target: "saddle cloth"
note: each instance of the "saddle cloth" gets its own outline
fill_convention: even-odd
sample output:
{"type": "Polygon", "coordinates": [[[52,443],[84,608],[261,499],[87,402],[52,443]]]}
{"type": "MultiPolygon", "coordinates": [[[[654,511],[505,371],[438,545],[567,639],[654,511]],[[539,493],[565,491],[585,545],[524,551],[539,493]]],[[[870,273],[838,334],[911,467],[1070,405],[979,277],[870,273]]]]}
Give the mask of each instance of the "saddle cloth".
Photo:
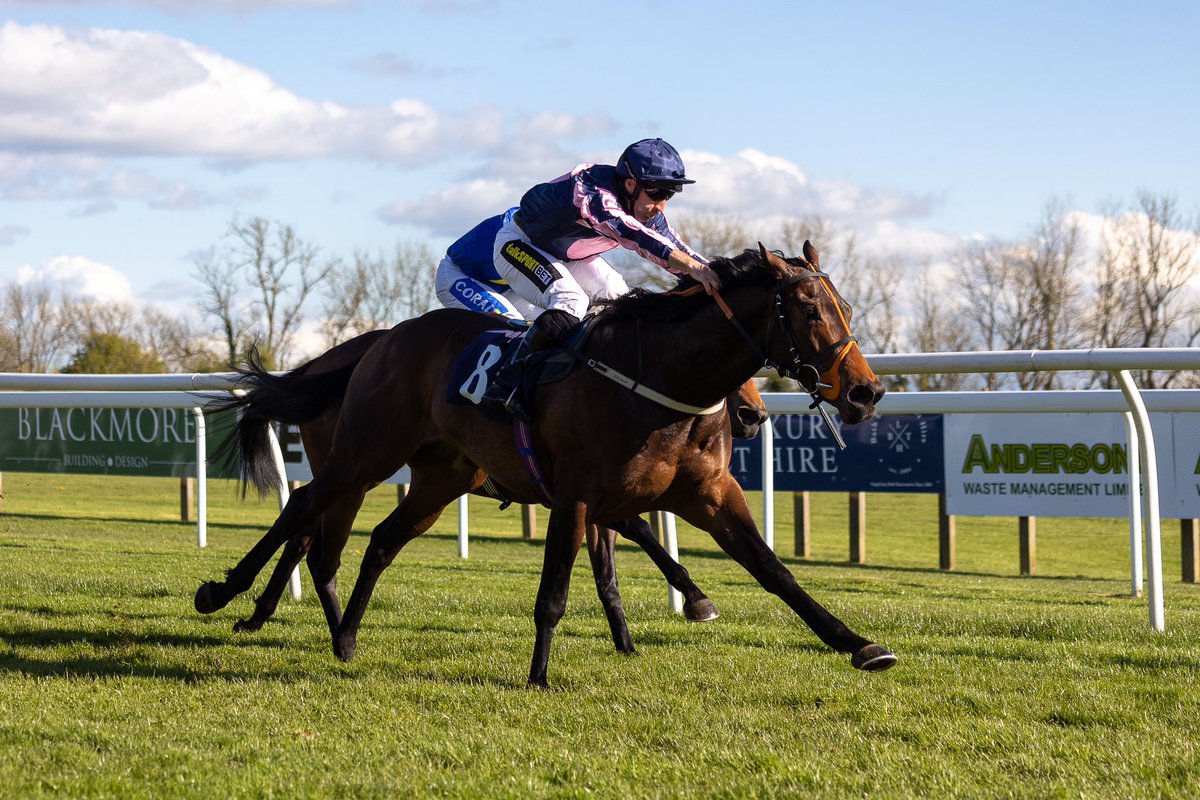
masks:
{"type": "MultiPolygon", "coordinates": [[[[475,405],[487,416],[498,421],[505,421],[509,416],[502,410],[479,406],[480,399],[519,342],[522,332],[510,329],[492,329],[481,334],[458,355],[451,370],[451,379],[447,388],[447,399],[454,403],[475,405]]],[[[526,360],[519,391],[528,398],[534,386],[559,381],[566,377],[577,362],[571,354],[557,347],[530,354],[526,360]]],[[[591,319],[572,329],[565,338],[566,343],[579,348],[591,327],[591,319]]]]}

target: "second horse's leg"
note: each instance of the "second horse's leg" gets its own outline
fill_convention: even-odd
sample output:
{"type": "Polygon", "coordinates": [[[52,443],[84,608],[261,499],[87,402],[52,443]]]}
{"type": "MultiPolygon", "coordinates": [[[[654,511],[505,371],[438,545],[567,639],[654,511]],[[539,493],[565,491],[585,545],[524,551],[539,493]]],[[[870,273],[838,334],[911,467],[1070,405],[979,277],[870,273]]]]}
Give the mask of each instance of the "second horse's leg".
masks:
{"type": "Polygon", "coordinates": [[[620,595],[615,567],[614,546],[615,532],[595,525],[587,525],[587,544],[598,594],[605,611],[614,643],[618,652],[629,655],[636,653],[628,628],[620,595]]]}
{"type": "Polygon", "coordinates": [[[685,599],[684,614],[687,619],[693,621],[706,621],[716,619],[719,615],[718,607],[699,588],[692,580],[686,568],[673,559],[654,536],[648,523],[639,516],[616,523],[611,523],[610,527],[621,535],[639,545],[657,566],[671,586],[681,592],[685,599]]]}

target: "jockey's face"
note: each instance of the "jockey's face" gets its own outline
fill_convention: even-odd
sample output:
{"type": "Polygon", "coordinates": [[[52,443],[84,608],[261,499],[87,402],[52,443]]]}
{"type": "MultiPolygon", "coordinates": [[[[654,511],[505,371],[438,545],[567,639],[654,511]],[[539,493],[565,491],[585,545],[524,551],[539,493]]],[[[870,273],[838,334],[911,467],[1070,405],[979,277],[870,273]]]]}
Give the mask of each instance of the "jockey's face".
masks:
{"type": "Polygon", "coordinates": [[[643,186],[637,180],[626,178],[624,183],[627,194],[632,198],[630,212],[637,221],[644,224],[655,215],[664,211],[667,203],[667,198],[656,200],[650,197],[643,186]]]}

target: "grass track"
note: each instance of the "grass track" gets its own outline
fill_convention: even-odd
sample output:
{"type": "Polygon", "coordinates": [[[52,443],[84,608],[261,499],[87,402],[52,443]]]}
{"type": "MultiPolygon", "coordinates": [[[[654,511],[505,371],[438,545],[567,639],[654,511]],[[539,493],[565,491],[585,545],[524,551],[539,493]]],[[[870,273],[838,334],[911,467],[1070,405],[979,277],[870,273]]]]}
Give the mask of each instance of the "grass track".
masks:
{"type": "MultiPolygon", "coordinates": [[[[239,502],[225,483],[211,485],[209,548],[196,549],[194,527],[179,523],[177,481],[9,475],[0,527],[0,797],[421,797],[425,796],[778,797],[818,796],[1121,797],[1191,796],[1200,780],[1200,587],[1179,584],[1177,528],[1166,525],[1166,634],[1151,633],[1144,601],[1128,597],[1127,524],[1118,520],[1040,520],[1037,578],[1018,578],[1015,520],[959,519],[957,573],[939,573],[933,497],[870,496],[868,567],[848,566],[845,495],[815,495],[813,562],[790,559],[790,503],[780,494],[776,543],[803,586],[855,628],[898,652],[902,661],[888,673],[866,676],[820,645],[804,625],[696,532],[681,525],[682,561],[723,611],[717,622],[691,626],[667,611],[664,584],[641,552],[622,546],[617,557],[637,658],[615,656],[583,556],[550,663],[551,691],[525,690],[541,545],[520,540],[518,515],[473,500],[471,559],[456,558],[452,515],[408,547],[381,581],[350,666],[335,661],[310,584],[300,602],[283,601],[275,621],[256,634],[234,635],[230,625],[250,610],[249,595],[209,618],[191,609],[194,587],[232,565],[274,518],[274,503],[239,502]]],[[[386,487],[370,495],[342,567],[344,599],[372,524],[386,514],[395,493],[386,487]]]]}

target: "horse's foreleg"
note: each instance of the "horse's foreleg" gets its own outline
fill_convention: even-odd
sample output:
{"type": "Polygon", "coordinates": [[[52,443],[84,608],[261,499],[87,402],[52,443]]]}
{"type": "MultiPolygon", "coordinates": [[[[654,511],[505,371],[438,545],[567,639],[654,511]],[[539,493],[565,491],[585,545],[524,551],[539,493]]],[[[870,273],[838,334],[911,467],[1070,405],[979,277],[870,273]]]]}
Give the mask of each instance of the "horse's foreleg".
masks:
{"type": "Polygon", "coordinates": [[[542,574],[534,610],[534,618],[536,630],[535,643],[528,684],[533,687],[546,687],[548,662],[553,633],[565,610],[572,567],[585,533],[585,509],[582,503],[556,502],[550,513],[542,574]]]}
{"type": "Polygon", "coordinates": [[[202,584],[197,590],[194,600],[195,609],[202,614],[210,614],[224,607],[235,597],[250,588],[259,573],[279,547],[291,537],[296,528],[312,515],[309,505],[309,491],[312,483],[299,488],[292,493],[287,504],[273,525],[254,547],[227,573],[225,582],[211,581],[202,584]]]}
{"type": "Polygon", "coordinates": [[[632,654],[636,652],[629,632],[620,595],[615,567],[615,555],[614,548],[615,532],[593,525],[587,525],[587,544],[598,594],[608,620],[615,647],[621,654],[632,654]]]}
{"type": "Polygon", "coordinates": [[[652,560],[662,573],[670,585],[682,593],[685,599],[684,612],[686,619],[694,621],[706,621],[716,619],[719,615],[718,607],[699,588],[692,580],[686,568],[674,560],[653,534],[649,524],[639,516],[609,525],[613,530],[640,546],[652,560]]]}
{"type": "Polygon", "coordinates": [[[746,569],[768,591],[778,596],[794,610],[823,642],[838,652],[853,653],[852,664],[857,668],[872,671],[887,669],[895,663],[896,657],[885,649],[857,634],[800,588],[792,575],[760,537],[740,487],[732,477],[727,474],[714,486],[685,500],[674,509],[685,520],[709,533],[722,549],[746,569]]]}

